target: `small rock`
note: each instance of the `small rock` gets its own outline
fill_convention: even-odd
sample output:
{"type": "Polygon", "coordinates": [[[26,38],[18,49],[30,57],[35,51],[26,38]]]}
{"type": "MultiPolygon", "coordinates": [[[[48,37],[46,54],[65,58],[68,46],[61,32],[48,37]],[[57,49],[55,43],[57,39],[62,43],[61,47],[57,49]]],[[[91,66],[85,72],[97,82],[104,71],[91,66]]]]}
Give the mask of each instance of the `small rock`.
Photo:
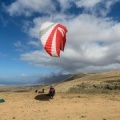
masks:
{"type": "Polygon", "coordinates": [[[15,119],[15,115],[14,117],[11,119],[15,119]]]}

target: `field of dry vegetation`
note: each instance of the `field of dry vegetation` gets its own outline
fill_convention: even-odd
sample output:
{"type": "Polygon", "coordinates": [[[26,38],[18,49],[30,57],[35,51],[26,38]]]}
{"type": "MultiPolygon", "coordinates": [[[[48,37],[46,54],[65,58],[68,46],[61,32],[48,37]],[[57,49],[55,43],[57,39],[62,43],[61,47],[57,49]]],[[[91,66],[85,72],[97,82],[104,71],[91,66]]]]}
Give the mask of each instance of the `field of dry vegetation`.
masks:
{"type": "Polygon", "coordinates": [[[12,119],[19,120],[83,120],[119,120],[120,118],[120,71],[110,71],[112,72],[94,73],[79,73],[74,75],[60,83],[54,84],[56,90],[56,94],[52,100],[48,95],[47,96],[49,90],[49,86],[45,86],[45,93],[35,92],[35,90],[41,91],[41,90],[40,86],[16,86],[12,87],[8,86],[1,86],[0,89],[0,98],[4,98],[5,102],[1,103],[0,104],[0,120],[14,120],[12,119]]]}
{"type": "Polygon", "coordinates": [[[56,85],[57,91],[61,92],[74,93],[119,93],[120,91],[120,71],[113,71],[109,72],[95,73],[89,73],[85,74],[85,72],[83,77],[83,73],[81,77],[80,76],[81,73],[75,74],[77,75],[72,76],[73,79],[74,77],[74,79],[64,82],[61,83],[56,85]]]}

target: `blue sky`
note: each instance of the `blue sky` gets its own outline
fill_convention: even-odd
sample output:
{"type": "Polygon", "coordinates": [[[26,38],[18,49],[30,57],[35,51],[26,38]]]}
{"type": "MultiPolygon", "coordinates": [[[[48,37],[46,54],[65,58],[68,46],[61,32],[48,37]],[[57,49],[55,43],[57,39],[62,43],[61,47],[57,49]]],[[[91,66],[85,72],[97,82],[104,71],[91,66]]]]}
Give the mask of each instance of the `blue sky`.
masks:
{"type": "Polygon", "coordinates": [[[112,70],[119,70],[120,68],[120,21],[120,0],[45,0],[45,3],[41,0],[1,0],[0,3],[0,85],[3,81],[14,82],[20,82],[29,83],[34,82],[42,76],[50,75],[52,73],[63,73],[86,72],[92,72],[112,70]],[[60,23],[66,26],[68,30],[67,37],[67,41],[64,52],[61,52],[61,58],[56,58],[50,57],[45,51],[42,46],[39,37],[40,27],[45,21],[56,22],[60,23]]]}

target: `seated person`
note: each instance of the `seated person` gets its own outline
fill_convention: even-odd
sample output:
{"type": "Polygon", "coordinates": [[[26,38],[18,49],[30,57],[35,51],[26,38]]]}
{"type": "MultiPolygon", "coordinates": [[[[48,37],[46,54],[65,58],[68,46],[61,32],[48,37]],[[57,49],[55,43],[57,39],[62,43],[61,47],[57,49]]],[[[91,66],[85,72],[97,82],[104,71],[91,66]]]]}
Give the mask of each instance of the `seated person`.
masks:
{"type": "Polygon", "coordinates": [[[55,95],[55,89],[53,85],[51,86],[50,87],[49,93],[51,96],[51,94],[55,95]]]}

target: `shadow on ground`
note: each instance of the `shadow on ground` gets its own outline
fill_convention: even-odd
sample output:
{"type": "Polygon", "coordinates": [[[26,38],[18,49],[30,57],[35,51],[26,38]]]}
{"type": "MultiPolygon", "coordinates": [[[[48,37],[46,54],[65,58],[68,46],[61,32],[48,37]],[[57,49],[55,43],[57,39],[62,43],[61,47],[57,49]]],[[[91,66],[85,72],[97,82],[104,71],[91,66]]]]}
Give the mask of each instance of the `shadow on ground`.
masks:
{"type": "Polygon", "coordinates": [[[47,94],[40,94],[36,96],[35,99],[38,100],[45,101],[49,101],[51,99],[49,95],[47,94]]]}

